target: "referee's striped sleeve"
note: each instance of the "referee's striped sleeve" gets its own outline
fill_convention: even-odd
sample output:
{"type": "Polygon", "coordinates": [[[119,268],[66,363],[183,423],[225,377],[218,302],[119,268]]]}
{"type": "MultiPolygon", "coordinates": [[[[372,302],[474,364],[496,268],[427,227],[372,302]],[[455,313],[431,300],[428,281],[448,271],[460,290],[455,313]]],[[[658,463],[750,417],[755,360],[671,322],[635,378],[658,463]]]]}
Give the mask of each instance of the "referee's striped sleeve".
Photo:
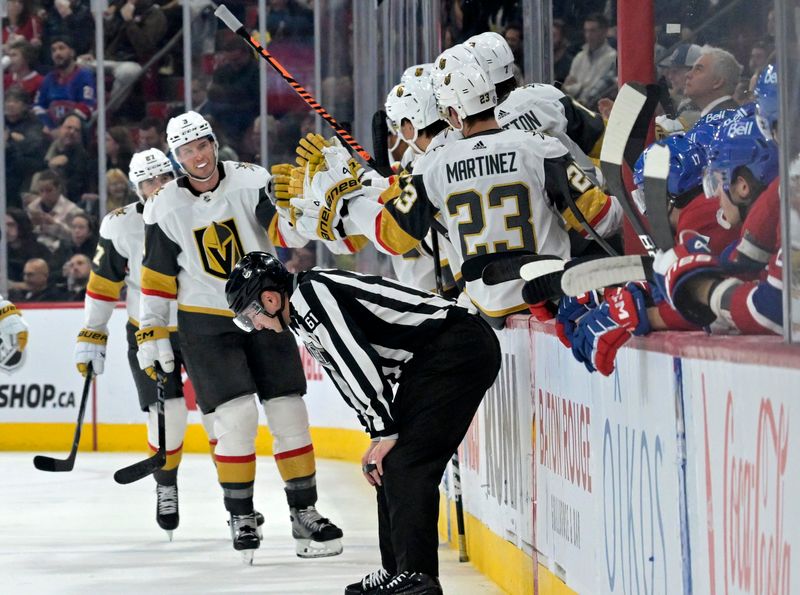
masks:
{"type": "Polygon", "coordinates": [[[311,312],[318,322],[313,329],[314,336],[321,344],[335,373],[330,375],[348,404],[355,409],[361,419],[366,422],[367,429],[372,437],[387,436],[397,433],[390,404],[393,395],[391,387],[381,371],[381,357],[366,338],[358,325],[354,323],[348,313],[342,309],[327,285],[319,280],[312,279],[299,285],[293,300],[301,317],[311,312]]]}

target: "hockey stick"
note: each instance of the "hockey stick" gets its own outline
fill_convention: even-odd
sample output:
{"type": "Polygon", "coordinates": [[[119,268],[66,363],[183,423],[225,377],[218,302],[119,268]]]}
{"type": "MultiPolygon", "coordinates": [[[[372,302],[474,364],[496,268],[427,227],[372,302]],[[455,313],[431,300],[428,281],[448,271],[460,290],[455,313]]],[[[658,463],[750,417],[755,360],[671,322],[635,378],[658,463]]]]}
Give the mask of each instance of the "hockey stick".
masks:
{"type": "Polygon", "coordinates": [[[566,262],[560,259],[554,260],[529,263],[521,268],[520,273],[525,282],[522,291],[522,296],[526,303],[533,305],[560,298],[563,294],[561,286],[561,280],[566,262]]]}
{"type": "Polygon", "coordinates": [[[386,121],[387,115],[384,110],[377,110],[374,114],[372,120],[372,133],[373,149],[376,155],[374,159],[376,171],[383,177],[387,177],[391,176],[393,172],[391,166],[388,153],[388,129],[386,121]]]}
{"type": "Polygon", "coordinates": [[[328,113],[306,89],[296,81],[290,73],[253,37],[249,35],[243,24],[236,18],[224,4],[220,4],[215,11],[215,15],[232,31],[240,37],[272,66],[303,100],[310,107],[315,111],[333,128],[334,132],[339,139],[361,156],[364,161],[374,170],[378,167],[375,160],[350,134],[335,118],[328,113]]]}
{"type": "Polygon", "coordinates": [[[572,296],[578,296],[588,291],[634,281],[654,281],[653,264],[652,256],[633,255],[623,256],[597,259],[580,263],[565,270],[561,278],[561,287],[565,295],[572,296]]]}
{"type": "Polygon", "coordinates": [[[158,434],[158,450],[154,455],[115,472],[114,477],[115,481],[120,484],[129,484],[145,477],[163,467],[166,462],[165,417],[164,405],[165,401],[165,386],[168,379],[157,361],[155,365],[157,380],[157,412],[158,434]]]}
{"type": "Polygon", "coordinates": [[[644,164],[644,194],[648,221],[649,221],[653,239],[658,249],[664,251],[671,249],[674,244],[674,237],[669,219],[668,202],[668,189],[667,184],[670,167],[670,150],[664,146],[655,144],[647,152],[644,164]]]}
{"type": "Polygon", "coordinates": [[[456,451],[451,458],[453,477],[453,488],[456,512],[456,516],[458,535],[459,557],[459,562],[469,562],[469,557],[467,552],[466,543],[465,526],[460,475],[460,465],[458,451],[456,451]]]}
{"type": "MultiPolygon", "coordinates": [[[[380,166],[367,150],[363,148],[337,120],[327,112],[307,90],[295,80],[276,58],[269,53],[256,39],[248,34],[244,26],[229,10],[225,5],[220,4],[215,11],[215,15],[232,31],[239,36],[253,49],[270,64],[295,91],[301,99],[329,124],[337,137],[360,156],[370,168],[380,172],[380,166]]],[[[444,237],[449,237],[445,228],[438,221],[434,221],[433,225],[444,237]]]]}
{"type": "Polygon", "coordinates": [[[563,260],[553,255],[525,254],[508,257],[490,262],[483,268],[481,275],[484,284],[491,286],[500,284],[509,281],[517,281],[522,280],[521,269],[530,264],[538,265],[550,268],[557,267],[563,268],[563,260]]]}
{"type": "Polygon", "coordinates": [[[626,83],[620,90],[614,103],[608,122],[601,151],[601,169],[610,192],[617,197],[626,215],[643,246],[652,256],[655,252],[656,246],[640,218],[632,198],[625,187],[622,175],[622,162],[633,163],[644,150],[648,129],[657,105],[659,90],[657,85],[644,86],[637,83],[626,83]]]}
{"type": "Polygon", "coordinates": [[[462,263],[461,268],[462,277],[466,282],[470,282],[482,279],[482,274],[485,268],[494,262],[511,260],[525,256],[537,256],[533,251],[524,249],[490,253],[477,255],[470,258],[462,263]]]}
{"type": "MultiPolygon", "coordinates": [[[[593,289],[626,283],[632,281],[653,281],[652,256],[626,256],[617,258],[608,258],[589,262],[579,263],[566,269],[561,280],[562,289],[566,295],[577,295],[593,289]]],[[[670,150],[660,145],[654,145],[647,153],[644,167],[645,189],[645,201],[648,218],[653,235],[651,240],[655,246],[650,255],[671,249],[675,243],[669,219],[667,183],[670,164],[670,150]]]]}
{"type": "MultiPolygon", "coordinates": [[[[453,482],[453,492],[455,501],[457,525],[459,549],[459,562],[465,562],[469,560],[466,550],[466,543],[465,528],[460,478],[460,467],[457,449],[451,458],[454,479],[453,482]]],[[[437,290],[440,296],[444,296],[444,290],[442,278],[442,271],[440,257],[440,251],[437,231],[432,228],[431,239],[431,250],[434,261],[434,271],[437,290]]]]}
{"type": "Polygon", "coordinates": [[[79,445],[83,422],[89,391],[93,377],[92,365],[90,361],[87,366],[87,371],[80,403],[77,422],[72,447],[69,456],[65,459],[57,459],[42,455],[34,456],[33,463],[37,470],[52,472],[67,472],[73,469],[79,445]]]}

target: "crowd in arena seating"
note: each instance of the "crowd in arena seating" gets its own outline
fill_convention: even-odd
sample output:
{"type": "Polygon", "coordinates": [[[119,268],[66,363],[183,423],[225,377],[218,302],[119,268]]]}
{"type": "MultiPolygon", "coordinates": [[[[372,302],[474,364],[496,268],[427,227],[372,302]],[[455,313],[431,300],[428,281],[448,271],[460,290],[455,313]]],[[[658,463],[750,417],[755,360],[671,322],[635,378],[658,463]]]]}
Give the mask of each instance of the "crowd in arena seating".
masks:
{"type": "MultiPolygon", "coordinates": [[[[96,124],[97,86],[94,58],[95,23],[88,0],[10,0],[2,31],[5,101],[8,276],[12,299],[20,301],[82,299],[100,219],[96,124]]],[[[132,153],[152,147],[166,151],[165,130],[167,118],[184,110],[180,42],[160,53],[181,30],[182,7],[178,0],[112,0],[104,16],[106,98],[109,108],[105,143],[108,211],[136,200],[126,176],[132,153]]],[[[657,71],[673,108],[657,120],[658,135],[685,134],[708,113],[750,104],[757,77],[774,58],[774,18],[767,2],[753,2],[745,22],[723,12],[728,2],[686,2],[656,1],[657,71]],[[680,12],[683,21],[680,35],[667,35],[663,25],[680,12]]],[[[192,5],[194,41],[197,59],[191,82],[192,108],[208,118],[220,142],[220,158],[260,162],[260,127],[267,126],[271,163],[291,161],[293,147],[282,140],[303,137],[315,127],[315,115],[283,88],[265,120],[259,116],[259,65],[242,41],[219,28],[211,3],[197,2],[192,5]]],[[[585,106],[607,117],[617,92],[615,2],[603,0],[555,2],[552,35],[555,85],[585,106]]],[[[445,48],[488,29],[502,33],[513,53],[522,80],[524,31],[521,2],[514,0],[487,1],[445,0],[440,5],[445,48]]],[[[268,40],[275,52],[305,63],[313,54],[313,14],[306,0],[269,0],[267,24],[268,40]]],[[[335,73],[323,81],[322,96],[342,98],[330,110],[342,121],[352,120],[352,79],[349,73],[335,73]]],[[[252,30],[258,21],[251,2],[236,0],[225,3],[252,30]]],[[[297,268],[313,264],[313,249],[282,253],[297,268]]]]}

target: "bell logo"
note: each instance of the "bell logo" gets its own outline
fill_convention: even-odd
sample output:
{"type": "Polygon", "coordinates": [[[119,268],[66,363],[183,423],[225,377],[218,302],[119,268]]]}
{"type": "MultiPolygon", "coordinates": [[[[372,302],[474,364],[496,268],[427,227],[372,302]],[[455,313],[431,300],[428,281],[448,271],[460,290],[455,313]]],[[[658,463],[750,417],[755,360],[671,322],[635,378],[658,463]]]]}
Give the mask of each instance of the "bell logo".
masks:
{"type": "Polygon", "coordinates": [[[210,275],[220,279],[227,280],[235,265],[243,257],[244,252],[235,220],[233,218],[220,222],[213,222],[208,226],[192,230],[194,236],[204,271],[210,275]]]}
{"type": "Polygon", "coordinates": [[[765,74],[764,81],[767,84],[777,84],[778,80],[777,79],[777,72],[773,70],[771,70],[765,74]]]}
{"type": "Polygon", "coordinates": [[[752,133],[753,123],[751,120],[750,122],[746,122],[737,124],[730,127],[728,137],[730,138],[734,138],[738,136],[748,136],[752,133]]]}

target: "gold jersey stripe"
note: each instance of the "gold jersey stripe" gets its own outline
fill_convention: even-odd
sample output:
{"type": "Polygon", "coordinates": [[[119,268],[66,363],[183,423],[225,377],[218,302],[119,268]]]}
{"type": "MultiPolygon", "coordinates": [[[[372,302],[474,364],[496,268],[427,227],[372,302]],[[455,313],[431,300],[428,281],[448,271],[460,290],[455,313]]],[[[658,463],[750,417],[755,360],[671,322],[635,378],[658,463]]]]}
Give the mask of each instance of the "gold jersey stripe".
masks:
{"type": "Polygon", "coordinates": [[[383,208],[377,222],[376,236],[381,245],[393,252],[397,254],[403,254],[415,248],[419,245],[419,241],[402,229],[390,212],[383,208]]]}
{"type": "Polygon", "coordinates": [[[194,313],[207,314],[232,318],[234,317],[234,313],[230,310],[226,310],[214,308],[182,304],[178,304],[178,310],[186,312],[194,313]]]}
{"type": "Polygon", "coordinates": [[[177,296],[177,280],[175,276],[164,274],[144,266],[142,268],[142,281],[141,279],[142,292],[151,294],[160,295],[164,297],[173,296],[177,296]]]}
{"type": "Polygon", "coordinates": [[[102,296],[114,301],[118,300],[125,281],[120,281],[116,282],[108,279],[92,271],[87,285],[87,291],[92,294],[102,296]]]}

